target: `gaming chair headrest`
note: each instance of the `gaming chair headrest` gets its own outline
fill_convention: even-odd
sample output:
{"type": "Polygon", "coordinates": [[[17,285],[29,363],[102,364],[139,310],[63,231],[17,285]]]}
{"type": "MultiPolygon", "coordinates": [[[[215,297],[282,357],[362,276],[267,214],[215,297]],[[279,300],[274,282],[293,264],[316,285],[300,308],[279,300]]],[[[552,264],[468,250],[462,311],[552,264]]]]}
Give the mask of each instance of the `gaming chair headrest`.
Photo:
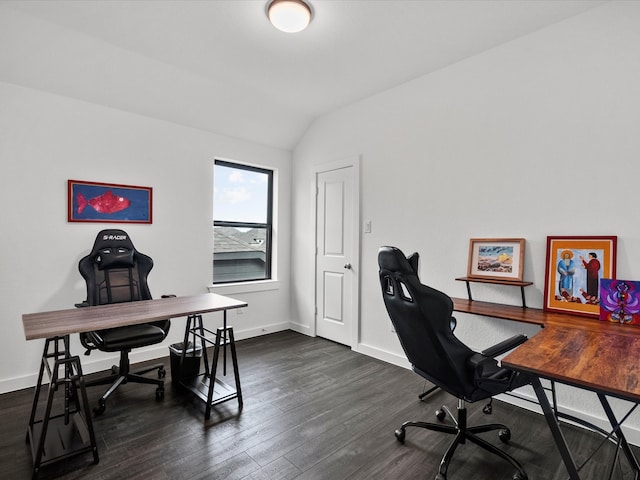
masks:
{"type": "Polygon", "coordinates": [[[92,251],[92,253],[96,253],[100,249],[106,248],[121,247],[131,250],[135,250],[132,242],[129,236],[125,231],[118,229],[106,229],[99,232],[96,237],[92,251]]]}
{"type": "Polygon", "coordinates": [[[378,257],[378,262],[381,270],[396,272],[408,275],[417,275],[417,263],[418,257],[416,252],[410,257],[411,261],[404,255],[402,251],[395,247],[388,246],[384,246],[379,248],[378,257]]]}
{"type": "Polygon", "coordinates": [[[135,265],[134,256],[136,251],[128,234],[122,230],[116,229],[107,229],[98,233],[91,252],[89,255],[93,257],[95,262],[100,270],[117,267],[131,267],[135,265]]]}

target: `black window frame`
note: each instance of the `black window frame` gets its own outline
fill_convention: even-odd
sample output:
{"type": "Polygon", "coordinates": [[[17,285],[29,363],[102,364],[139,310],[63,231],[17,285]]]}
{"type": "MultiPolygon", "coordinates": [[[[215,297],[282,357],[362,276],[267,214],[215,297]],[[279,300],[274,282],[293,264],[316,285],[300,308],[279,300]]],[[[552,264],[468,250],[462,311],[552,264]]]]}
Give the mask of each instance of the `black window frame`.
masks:
{"type": "Polygon", "coordinates": [[[266,223],[242,222],[216,220],[214,214],[213,227],[252,228],[258,228],[265,229],[265,265],[264,276],[248,279],[220,281],[216,281],[215,270],[215,238],[214,241],[213,264],[213,285],[220,285],[234,283],[247,283],[272,279],[272,254],[273,244],[272,240],[273,222],[273,184],[274,170],[244,164],[230,161],[216,159],[213,166],[222,166],[230,168],[264,174],[268,176],[267,199],[267,214],[266,223]]]}

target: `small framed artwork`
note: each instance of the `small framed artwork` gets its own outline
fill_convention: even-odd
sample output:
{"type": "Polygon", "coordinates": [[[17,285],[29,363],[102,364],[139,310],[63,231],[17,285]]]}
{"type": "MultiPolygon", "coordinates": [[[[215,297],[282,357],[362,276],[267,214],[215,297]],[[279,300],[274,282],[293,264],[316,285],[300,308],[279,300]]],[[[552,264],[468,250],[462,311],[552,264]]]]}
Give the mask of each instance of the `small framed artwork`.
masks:
{"type": "Polygon", "coordinates": [[[129,223],[152,223],[152,187],[146,187],[72,180],[68,180],[67,198],[68,208],[68,222],[106,222],[129,223]]]}
{"type": "Polygon", "coordinates": [[[468,269],[468,277],[473,278],[477,278],[512,281],[522,281],[524,261],[525,239],[521,238],[497,238],[495,239],[470,239],[468,269]]]}
{"type": "Polygon", "coordinates": [[[617,236],[548,236],[547,241],[547,255],[545,277],[544,310],[598,317],[600,313],[600,286],[602,279],[614,279],[616,274],[616,258],[617,236]]]}
{"type": "Polygon", "coordinates": [[[599,318],[604,321],[622,324],[640,325],[640,282],[636,281],[608,279],[601,279],[600,284],[600,313],[599,318]]]}

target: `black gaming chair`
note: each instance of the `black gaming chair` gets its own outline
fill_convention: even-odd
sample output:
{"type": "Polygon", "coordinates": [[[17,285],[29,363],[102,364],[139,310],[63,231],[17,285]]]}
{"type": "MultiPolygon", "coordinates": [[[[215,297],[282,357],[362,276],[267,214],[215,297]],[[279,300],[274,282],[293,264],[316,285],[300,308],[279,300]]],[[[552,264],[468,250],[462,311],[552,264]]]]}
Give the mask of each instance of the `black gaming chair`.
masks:
{"type": "Polygon", "coordinates": [[[526,340],[525,335],[517,335],[481,353],[474,352],[454,336],[451,326],[453,303],[450,297],[439,291],[421,284],[415,270],[402,252],[395,247],[381,247],[378,254],[379,275],[385,306],[407,357],[416,373],[457,398],[458,402],[457,417],[445,406],[436,412],[437,419],[442,422],[448,414],[454,425],[420,422],[405,422],[395,433],[398,440],[404,443],[406,427],[419,427],[455,435],[454,439],[442,458],[436,480],[445,480],[449,463],[457,446],[468,440],[510,462],[518,471],[513,475],[513,480],[525,480],[527,476],[520,464],[512,457],[492,444],[481,438],[477,434],[499,429],[499,439],[506,443],[510,438],[510,430],[503,424],[492,424],[477,426],[467,426],[467,413],[465,402],[476,402],[530,383],[527,376],[500,367],[494,357],[514,348],[526,340]]]}
{"type": "MultiPolygon", "coordinates": [[[[116,229],[108,229],[100,232],[97,236],[91,252],[79,261],[79,270],[86,282],[88,299],[77,307],[147,300],[152,299],[147,282],[147,277],[153,266],[152,259],[136,250],[126,232],[116,229]]],[[[156,399],[161,400],[164,396],[164,379],[166,372],[163,364],[158,364],[134,371],[130,370],[129,353],[131,349],[159,343],[165,339],[170,327],[170,320],[165,320],[144,324],[127,326],[93,332],[81,333],[80,338],[82,345],[87,348],[86,355],[95,349],[107,352],[120,352],[119,366],[112,367],[110,376],[88,381],[85,386],[112,384],[99,400],[98,407],[94,410],[97,415],[103,413],[106,407],[106,399],[122,384],[129,382],[147,383],[156,385],[156,399]],[[158,370],[158,379],[147,378],[141,375],[154,370],[158,370]]]]}
{"type": "MultiPolygon", "coordinates": [[[[408,262],[415,274],[419,277],[419,252],[414,252],[406,258],[408,262]]],[[[439,386],[435,385],[425,390],[419,395],[419,399],[423,400],[432,393],[439,390],[439,386]]],[[[452,333],[455,329],[457,324],[455,317],[451,316],[450,321],[450,326],[452,333]]]]}

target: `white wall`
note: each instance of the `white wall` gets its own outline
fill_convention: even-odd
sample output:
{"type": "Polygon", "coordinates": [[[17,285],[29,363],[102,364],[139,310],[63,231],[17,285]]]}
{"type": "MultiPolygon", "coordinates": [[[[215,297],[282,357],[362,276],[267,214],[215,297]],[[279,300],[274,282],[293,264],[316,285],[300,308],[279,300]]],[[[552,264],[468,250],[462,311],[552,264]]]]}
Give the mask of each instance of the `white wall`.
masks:
{"type": "MultiPolygon", "coordinates": [[[[640,279],[640,228],[635,218],[640,167],[640,2],[613,2],[317,119],[294,152],[293,226],[293,317],[306,326],[313,322],[313,256],[312,183],[313,166],[348,156],[361,154],[361,197],[362,221],[372,221],[372,233],[362,234],[361,263],[361,319],[358,351],[403,364],[404,356],[387,317],[380,294],[377,273],[377,249],[384,244],[422,253],[421,279],[457,298],[467,296],[464,283],[453,280],[466,274],[469,238],[526,237],[525,279],[535,283],[526,290],[528,305],[542,307],[547,235],[618,235],[618,278],[640,279]]],[[[535,327],[474,316],[458,315],[458,335],[475,348],[485,347],[516,332],[536,333],[535,327]]],[[[603,417],[592,395],[563,388],[559,402],[586,415],[603,417]]],[[[519,289],[494,286],[473,285],[475,299],[519,304],[519,289]]]]}
{"type": "MultiPolygon", "coordinates": [[[[212,178],[214,157],[256,164],[276,169],[278,185],[277,210],[277,288],[268,293],[233,290],[234,296],[250,303],[241,316],[230,317],[237,339],[289,327],[289,319],[291,153],[197,130],[6,83],[0,83],[0,201],[2,205],[0,245],[0,293],[2,336],[0,352],[0,393],[34,385],[44,340],[25,341],[21,318],[23,313],[69,308],[86,297],[84,283],[77,270],[77,261],[89,251],[98,231],[111,225],[98,223],[67,223],[66,214],[67,179],[149,186],[153,188],[153,223],[149,225],[116,224],[129,233],[136,247],[153,258],[156,265],[149,278],[151,292],[157,297],[166,293],[188,295],[206,292],[212,278],[212,178]]],[[[168,355],[168,345],[182,339],[185,319],[175,319],[167,340],[160,345],[134,351],[132,362],[168,355]]],[[[85,372],[101,370],[116,362],[113,355],[95,352],[89,357],[81,357],[85,372]]],[[[84,352],[74,335],[71,349],[77,354],[84,352]]],[[[222,321],[219,314],[208,320],[213,327],[222,321]]]]}

